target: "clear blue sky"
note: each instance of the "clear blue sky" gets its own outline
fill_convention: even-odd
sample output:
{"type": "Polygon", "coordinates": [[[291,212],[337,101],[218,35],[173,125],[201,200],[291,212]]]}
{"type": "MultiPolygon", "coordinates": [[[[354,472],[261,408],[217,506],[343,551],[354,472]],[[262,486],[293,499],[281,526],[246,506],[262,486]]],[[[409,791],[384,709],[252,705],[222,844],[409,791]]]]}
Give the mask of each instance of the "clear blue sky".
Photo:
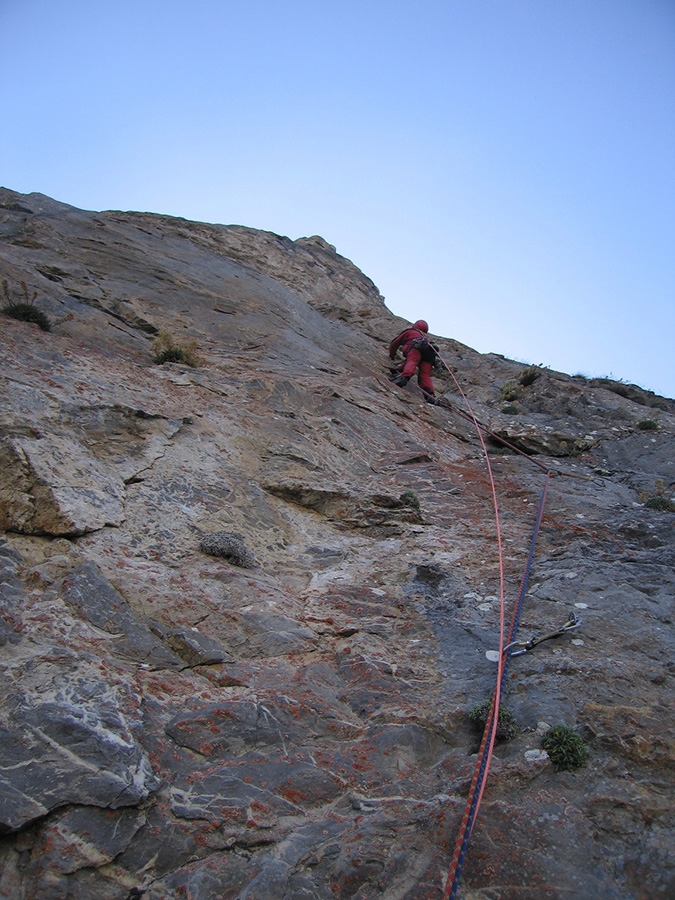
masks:
{"type": "Polygon", "coordinates": [[[675,398],[675,0],[104,0],[0,0],[0,184],[21,192],[38,191],[81,208],[147,210],[210,222],[241,224],[295,237],[320,234],[375,281],[393,312],[409,318],[426,317],[433,331],[473,346],[574,374],[613,375],[675,398]]]}

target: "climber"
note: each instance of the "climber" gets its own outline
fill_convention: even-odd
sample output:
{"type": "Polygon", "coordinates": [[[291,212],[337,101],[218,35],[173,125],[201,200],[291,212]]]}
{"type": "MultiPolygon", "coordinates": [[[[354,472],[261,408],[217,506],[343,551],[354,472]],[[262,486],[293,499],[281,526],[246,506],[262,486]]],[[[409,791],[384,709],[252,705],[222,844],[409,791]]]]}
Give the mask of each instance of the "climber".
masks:
{"type": "Polygon", "coordinates": [[[436,361],[437,355],[435,347],[428,339],[428,325],[426,321],[420,319],[393,339],[389,347],[389,353],[390,359],[395,360],[399,347],[405,359],[403,363],[399,365],[397,370],[393,372],[391,380],[399,386],[405,386],[413,375],[418,371],[418,384],[423,393],[427,402],[437,404],[430,372],[436,361]]]}

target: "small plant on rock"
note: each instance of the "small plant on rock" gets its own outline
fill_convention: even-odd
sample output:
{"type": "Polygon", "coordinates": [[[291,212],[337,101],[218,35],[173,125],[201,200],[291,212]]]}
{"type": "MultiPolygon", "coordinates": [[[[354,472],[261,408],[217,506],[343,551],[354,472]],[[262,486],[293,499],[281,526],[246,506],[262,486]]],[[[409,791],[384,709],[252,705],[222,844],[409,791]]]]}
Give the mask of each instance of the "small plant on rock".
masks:
{"type": "Polygon", "coordinates": [[[675,512],[675,505],[672,500],[669,499],[664,496],[660,496],[656,496],[648,497],[644,502],[644,506],[647,508],[659,511],[666,511],[675,512]]]}
{"type": "Polygon", "coordinates": [[[51,323],[47,315],[40,309],[34,306],[34,302],[37,296],[37,291],[31,297],[25,282],[20,282],[24,298],[20,301],[12,300],[7,280],[2,280],[4,303],[0,310],[5,315],[18,320],[36,324],[44,331],[49,332],[51,328],[51,323]]]}
{"type": "Polygon", "coordinates": [[[650,419],[644,419],[637,422],[637,428],[642,431],[655,431],[659,429],[659,424],[657,421],[650,419]]]}
{"type": "Polygon", "coordinates": [[[199,547],[203,553],[222,558],[235,565],[244,568],[256,568],[255,558],[245,544],[243,535],[235,532],[220,531],[204,535],[200,541],[199,547]]]}
{"type": "Polygon", "coordinates": [[[606,377],[603,377],[598,380],[601,386],[620,396],[628,398],[629,394],[629,388],[622,380],[618,380],[606,377]]]}
{"type": "Polygon", "coordinates": [[[511,381],[507,381],[503,386],[500,393],[500,399],[509,403],[519,399],[519,391],[517,385],[511,381]]]}
{"type": "MultiPolygon", "coordinates": [[[[517,724],[513,715],[508,711],[500,706],[497,725],[496,739],[502,741],[507,741],[512,739],[517,733],[517,724]]],[[[484,730],[490,710],[492,702],[490,699],[472,708],[468,714],[469,720],[476,729],[481,732],[484,730]]]]}
{"type": "Polygon", "coordinates": [[[419,499],[415,493],[411,489],[403,492],[400,496],[400,500],[404,505],[412,508],[419,512],[421,508],[419,499]]]}
{"type": "Polygon", "coordinates": [[[519,408],[517,404],[513,403],[512,404],[508,404],[504,406],[501,410],[502,414],[509,415],[515,415],[519,414],[519,408]]]}
{"type": "Polygon", "coordinates": [[[645,491],[639,494],[639,500],[647,508],[659,511],[666,511],[675,512],[675,504],[670,498],[666,496],[666,482],[662,479],[657,479],[655,482],[653,495],[645,491]]]}
{"type": "Polygon", "coordinates": [[[199,363],[196,347],[196,342],[192,340],[183,345],[177,344],[168,329],[161,329],[153,342],[153,352],[154,350],[153,362],[158,365],[168,362],[182,363],[195,369],[199,363]]]}
{"type": "Polygon", "coordinates": [[[572,771],[584,765],[587,759],[588,752],[585,742],[573,729],[563,724],[553,726],[547,731],[542,740],[542,747],[548,754],[556,770],[560,771],[567,770],[572,771]]]}
{"type": "Polygon", "coordinates": [[[530,386],[540,377],[542,373],[539,367],[533,365],[528,367],[522,371],[519,377],[519,383],[524,387],[530,386]]]}

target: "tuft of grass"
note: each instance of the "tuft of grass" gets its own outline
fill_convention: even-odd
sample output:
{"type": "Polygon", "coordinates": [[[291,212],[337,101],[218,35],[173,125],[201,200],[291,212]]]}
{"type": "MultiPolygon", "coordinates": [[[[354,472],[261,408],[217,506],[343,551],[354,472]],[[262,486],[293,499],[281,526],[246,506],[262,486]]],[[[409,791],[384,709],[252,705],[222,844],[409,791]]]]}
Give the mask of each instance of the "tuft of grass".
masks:
{"type": "Polygon", "coordinates": [[[519,392],[518,387],[513,381],[507,381],[500,390],[500,399],[508,403],[515,401],[519,399],[519,392]]]}
{"type": "MultiPolygon", "coordinates": [[[[508,711],[500,706],[497,725],[496,739],[502,741],[507,741],[512,739],[516,735],[518,730],[516,721],[513,715],[508,711]]],[[[488,700],[471,709],[468,714],[468,718],[475,729],[481,732],[484,730],[491,706],[492,701],[488,700]]]]}
{"type": "Polygon", "coordinates": [[[572,771],[584,765],[587,759],[588,751],[585,743],[579,735],[571,728],[562,724],[554,726],[547,731],[542,740],[542,747],[548,754],[557,771],[572,771]]]}
{"type": "Polygon", "coordinates": [[[655,481],[653,495],[646,492],[641,492],[638,499],[645,507],[659,511],[666,511],[675,512],[675,504],[666,494],[667,487],[666,482],[660,478],[655,481]]]}
{"type": "Polygon", "coordinates": [[[515,415],[519,414],[519,408],[516,403],[512,403],[504,406],[501,410],[502,414],[515,415]]]}
{"type": "Polygon", "coordinates": [[[417,496],[412,490],[408,490],[403,492],[400,496],[400,501],[406,506],[413,508],[419,512],[421,509],[419,498],[417,496]]]}
{"type": "Polygon", "coordinates": [[[627,398],[629,395],[629,386],[621,380],[614,379],[606,377],[597,379],[598,383],[602,386],[616,394],[627,398]]]}
{"type": "Polygon", "coordinates": [[[154,340],[152,345],[154,353],[153,358],[153,362],[159,366],[166,362],[182,363],[190,367],[195,368],[199,365],[199,358],[197,354],[196,343],[193,339],[182,345],[176,343],[171,333],[166,329],[160,329],[157,336],[154,340]]]}
{"type": "Polygon", "coordinates": [[[542,373],[539,367],[532,365],[522,371],[519,377],[519,383],[524,387],[530,386],[540,377],[542,373]]]}
{"type": "Polygon", "coordinates": [[[185,362],[185,351],[179,347],[171,347],[160,351],[153,357],[153,361],[157,364],[162,364],[166,362],[174,362],[176,363],[185,362]]]}
{"type": "Polygon", "coordinates": [[[218,532],[205,534],[202,538],[199,545],[201,551],[206,554],[226,559],[231,563],[243,568],[255,568],[256,564],[254,556],[245,544],[243,535],[237,532],[220,531],[218,532]]]}
{"type": "Polygon", "coordinates": [[[644,501],[644,507],[660,511],[668,511],[675,512],[675,504],[667,498],[663,496],[653,496],[644,501]]]}
{"type": "Polygon", "coordinates": [[[659,424],[657,421],[650,419],[644,419],[637,422],[637,428],[642,431],[655,431],[659,429],[659,424]]]}
{"type": "Polygon", "coordinates": [[[37,291],[30,296],[25,281],[20,282],[24,299],[17,302],[11,297],[7,280],[3,280],[2,284],[3,290],[4,303],[0,310],[4,315],[18,320],[36,324],[45,332],[51,331],[51,323],[47,315],[33,304],[37,296],[37,291]]]}

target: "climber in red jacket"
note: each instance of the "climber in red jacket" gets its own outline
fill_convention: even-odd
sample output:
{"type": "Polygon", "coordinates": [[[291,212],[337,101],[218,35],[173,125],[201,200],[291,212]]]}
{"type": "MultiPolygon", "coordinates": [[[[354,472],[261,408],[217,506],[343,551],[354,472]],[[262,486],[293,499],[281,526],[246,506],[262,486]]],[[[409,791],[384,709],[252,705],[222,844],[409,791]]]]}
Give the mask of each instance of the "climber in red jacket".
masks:
{"type": "Polygon", "coordinates": [[[424,394],[426,402],[436,403],[433,383],[431,379],[431,373],[436,357],[436,351],[428,339],[428,323],[423,320],[417,320],[411,327],[404,330],[392,341],[389,347],[389,357],[394,360],[399,349],[405,358],[403,365],[399,367],[399,374],[395,374],[391,379],[398,385],[405,386],[417,370],[418,376],[418,384],[424,394]]]}

